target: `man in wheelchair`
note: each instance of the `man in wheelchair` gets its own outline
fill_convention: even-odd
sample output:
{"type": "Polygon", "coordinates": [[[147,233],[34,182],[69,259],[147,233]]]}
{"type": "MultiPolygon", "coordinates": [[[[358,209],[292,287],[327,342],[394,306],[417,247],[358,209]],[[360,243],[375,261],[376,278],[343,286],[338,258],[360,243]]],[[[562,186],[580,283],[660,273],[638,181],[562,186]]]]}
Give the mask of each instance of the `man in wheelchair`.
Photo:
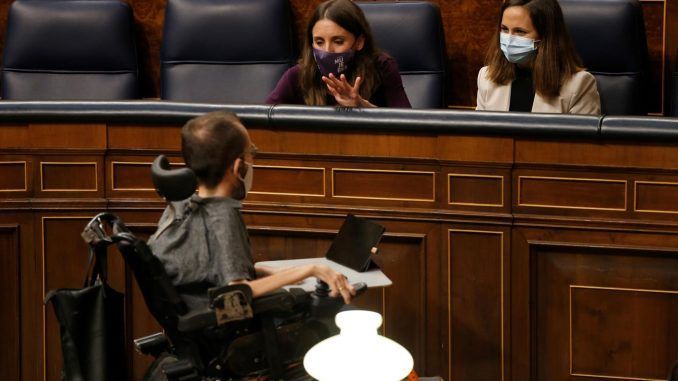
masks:
{"type": "Polygon", "coordinates": [[[164,333],[135,340],[138,351],[157,357],[144,380],[232,380],[259,377],[275,380],[309,379],[298,364],[309,347],[333,333],[332,319],[344,303],[348,304],[357,291],[343,275],[326,266],[312,265],[281,269],[254,267],[249,240],[240,210],[241,204],[251,186],[253,173],[252,164],[256,151],[246,130],[233,113],[214,112],[190,120],[182,129],[182,151],[188,168],[173,171],[164,157],[157,158],[152,168],[157,190],[170,201],[159,222],[157,232],[150,237],[148,245],[134,237],[115,216],[105,215],[87,226],[91,229],[108,221],[114,233],[109,242],[115,242],[133,271],[150,311],[163,327],[164,333]],[[319,285],[314,293],[307,293],[300,289],[280,290],[283,286],[292,285],[308,277],[317,277],[319,285]]]}
{"type": "Polygon", "coordinates": [[[205,306],[207,302],[202,285],[248,284],[254,298],[287,285],[294,284],[313,275],[331,287],[331,296],[341,295],[346,303],[350,302],[354,289],[347,281],[346,277],[326,266],[311,265],[278,270],[262,267],[254,268],[247,231],[240,212],[241,202],[251,187],[253,176],[253,161],[256,151],[247,131],[234,114],[222,111],[209,113],[193,119],[186,123],[181,132],[182,150],[186,164],[197,176],[197,192],[188,199],[173,203],[167,207],[159,222],[159,230],[149,239],[149,245],[155,255],[159,258],[190,308],[205,306]]]}

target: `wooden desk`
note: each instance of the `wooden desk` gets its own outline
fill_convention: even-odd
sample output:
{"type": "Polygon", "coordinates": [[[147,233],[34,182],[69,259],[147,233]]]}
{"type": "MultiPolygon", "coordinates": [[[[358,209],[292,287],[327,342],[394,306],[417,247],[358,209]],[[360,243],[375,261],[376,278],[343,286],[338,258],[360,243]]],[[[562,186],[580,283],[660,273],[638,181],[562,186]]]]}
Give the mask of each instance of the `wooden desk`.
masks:
{"type": "MultiPolygon", "coordinates": [[[[539,136],[477,135],[419,129],[326,129],[321,121],[315,129],[294,127],[294,120],[278,125],[257,124],[245,117],[252,138],[262,152],[255,162],[254,186],[244,210],[256,261],[323,256],[347,212],[371,218],[387,228],[375,260],[393,282],[392,287],[369,291],[359,303],[384,315],[384,332],[412,352],[418,374],[440,374],[447,380],[516,380],[661,379],[678,353],[678,146],[670,141],[603,141],[598,139],[539,136]]],[[[0,329],[6,347],[0,357],[1,379],[58,380],[61,363],[58,330],[52,311],[41,306],[45,291],[59,287],[79,287],[83,278],[87,250],[79,235],[87,220],[104,209],[117,213],[141,237],[152,233],[164,203],[155,196],[149,175],[150,163],[158,153],[169,154],[173,163],[180,163],[179,123],[102,122],[8,122],[0,127],[0,329]]],[[[157,331],[132,277],[119,257],[112,255],[112,284],[127,293],[127,331],[130,339],[157,331]]],[[[134,353],[130,359],[132,379],[139,380],[149,361],[134,353]]]]}

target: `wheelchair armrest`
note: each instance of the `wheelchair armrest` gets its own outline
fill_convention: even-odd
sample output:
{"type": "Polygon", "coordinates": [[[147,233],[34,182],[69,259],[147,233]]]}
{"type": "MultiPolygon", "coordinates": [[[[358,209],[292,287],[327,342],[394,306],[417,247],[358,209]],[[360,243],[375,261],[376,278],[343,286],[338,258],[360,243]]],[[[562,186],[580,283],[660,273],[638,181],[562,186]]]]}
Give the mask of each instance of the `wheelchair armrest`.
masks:
{"type": "Polygon", "coordinates": [[[188,333],[211,327],[219,326],[232,321],[250,319],[256,314],[272,314],[292,311],[296,306],[310,301],[310,295],[301,288],[292,288],[288,291],[282,289],[271,292],[252,300],[252,304],[247,303],[247,295],[241,292],[241,287],[226,286],[218,289],[210,289],[210,296],[212,296],[211,308],[192,311],[179,317],[177,327],[180,332],[188,333]]]}
{"type": "Polygon", "coordinates": [[[253,300],[253,309],[255,314],[266,313],[287,312],[293,310],[294,307],[310,299],[309,293],[300,288],[291,288],[289,291],[281,289],[265,294],[253,300]]]}

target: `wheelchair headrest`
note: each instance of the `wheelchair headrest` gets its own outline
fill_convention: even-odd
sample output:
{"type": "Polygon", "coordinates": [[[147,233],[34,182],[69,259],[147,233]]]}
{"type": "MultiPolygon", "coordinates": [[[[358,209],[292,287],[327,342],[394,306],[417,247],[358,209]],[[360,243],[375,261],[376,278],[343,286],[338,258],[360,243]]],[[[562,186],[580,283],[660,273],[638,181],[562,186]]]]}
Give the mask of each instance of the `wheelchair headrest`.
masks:
{"type": "Polygon", "coordinates": [[[152,164],[151,170],[153,183],[158,194],[169,201],[178,201],[187,199],[194,193],[197,187],[197,179],[194,172],[188,167],[176,169],[172,169],[168,159],[163,155],[159,155],[152,164]]]}

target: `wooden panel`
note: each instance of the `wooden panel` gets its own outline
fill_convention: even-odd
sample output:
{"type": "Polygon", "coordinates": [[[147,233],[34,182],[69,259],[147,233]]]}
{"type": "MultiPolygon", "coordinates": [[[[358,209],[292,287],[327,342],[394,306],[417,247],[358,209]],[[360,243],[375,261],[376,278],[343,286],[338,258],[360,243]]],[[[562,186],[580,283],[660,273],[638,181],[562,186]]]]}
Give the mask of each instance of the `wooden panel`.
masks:
{"type": "Polygon", "coordinates": [[[678,162],[675,158],[675,147],[668,144],[650,143],[638,144],[634,142],[621,142],[613,144],[603,144],[598,142],[586,141],[573,142],[569,141],[551,141],[515,139],[515,162],[522,164],[552,164],[560,166],[566,165],[585,166],[595,166],[647,168],[678,169],[678,162]]]}
{"type": "Polygon", "coordinates": [[[21,362],[20,358],[21,352],[21,316],[20,293],[21,287],[20,266],[19,231],[18,226],[0,225],[0,307],[0,337],[2,337],[3,348],[0,352],[0,379],[7,380],[19,380],[21,372],[21,362]]]}
{"type": "Polygon", "coordinates": [[[59,192],[71,191],[84,192],[95,192],[99,190],[98,169],[98,162],[40,162],[40,191],[59,192]]]}
{"type": "Polygon", "coordinates": [[[426,276],[425,271],[425,237],[420,235],[395,233],[386,233],[379,245],[379,254],[374,257],[374,261],[393,282],[393,285],[383,290],[383,312],[384,319],[383,330],[384,334],[407,348],[413,356],[415,361],[415,368],[421,374],[424,368],[424,361],[427,355],[424,349],[427,341],[425,327],[427,323],[425,310],[424,297],[426,276]]]}
{"type": "Polygon", "coordinates": [[[30,147],[35,148],[60,148],[72,150],[73,149],[104,149],[107,147],[106,132],[106,124],[29,124],[30,147]]]}
{"type": "MultiPolygon", "coordinates": [[[[156,155],[143,156],[137,155],[112,155],[106,157],[106,173],[105,177],[108,181],[106,183],[106,196],[113,198],[135,199],[137,198],[157,200],[159,197],[155,191],[151,176],[151,165],[156,155]]],[[[183,158],[176,156],[167,156],[173,168],[178,168],[184,166],[183,158]]]]}
{"type": "Polygon", "coordinates": [[[131,190],[136,191],[155,191],[151,177],[151,162],[122,162],[114,161],[110,163],[111,185],[113,191],[127,191],[131,190]]]}
{"type": "Polygon", "coordinates": [[[450,173],[448,176],[448,204],[453,205],[479,206],[504,207],[504,176],[486,175],[470,174],[450,173]]]}
{"type": "Polygon", "coordinates": [[[519,176],[517,182],[517,206],[524,206],[551,208],[582,209],[609,210],[617,210],[622,211],[626,210],[626,180],[620,180],[581,178],[549,177],[537,176],[519,176]]]}
{"type": "Polygon", "coordinates": [[[179,151],[181,150],[180,126],[168,126],[148,125],[141,129],[137,127],[129,125],[108,125],[108,140],[109,148],[114,149],[136,149],[134,148],[179,151]]]}
{"type": "Polygon", "coordinates": [[[678,182],[664,182],[642,181],[634,181],[635,191],[634,193],[635,197],[634,210],[642,212],[663,213],[678,213],[678,182]]]}
{"type": "Polygon", "coordinates": [[[613,247],[599,249],[551,244],[542,246],[535,243],[531,251],[534,270],[531,288],[536,304],[534,363],[537,369],[537,380],[567,379],[572,375],[587,375],[596,379],[659,380],[664,378],[671,364],[678,356],[678,279],[675,275],[678,270],[678,252],[655,251],[649,248],[633,250],[613,247]]]}
{"type": "MultiPolygon", "coordinates": [[[[0,127],[2,129],[2,133],[0,135],[0,147],[5,148],[25,148],[30,146],[30,140],[29,133],[27,125],[22,125],[8,124],[2,123],[0,127]]],[[[1,34],[5,31],[0,31],[1,34]]]]}
{"type": "Polygon", "coordinates": [[[263,152],[275,152],[296,154],[323,155],[344,155],[375,157],[397,157],[430,158],[432,152],[436,151],[437,143],[436,137],[432,134],[407,134],[391,133],[387,134],[375,132],[361,132],[355,131],[351,133],[327,131],[299,130],[287,131],[283,134],[278,134],[273,130],[269,130],[247,125],[252,142],[263,152]],[[364,143],[370,141],[369,145],[364,143]]]}
{"type": "Polygon", "coordinates": [[[574,375],[601,378],[648,379],[663,380],[666,375],[666,370],[671,364],[671,353],[666,353],[666,345],[655,346],[678,337],[678,291],[664,290],[643,290],[580,286],[570,286],[571,366],[570,373],[574,375]]]}
{"type": "Polygon", "coordinates": [[[326,195],[325,182],[325,168],[317,168],[288,166],[254,165],[254,179],[251,194],[264,194],[286,196],[286,195],[297,196],[316,196],[323,197],[326,195]]]}
{"type": "MultiPolygon", "coordinates": [[[[39,232],[40,236],[43,268],[43,297],[50,289],[65,288],[81,288],[85,276],[88,254],[88,247],[80,237],[83,228],[93,215],[83,215],[76,216],[46,216],[41,218],[42,228],[39,232]]],[[[60,380],[62,361],[61,356],[59,327],[51,306],[47,306],[43,308],[44,355],[43,362],[45,366],[45,380],[50,381],[60,380]]],[[[109,280],[114,289],[124,292],[125,288],[124,275],[124,264],[120,255],[110,255],[108,260],[109,266],[109,280]]],[[[40,303],[40,300],[32,302],[40,303]]]]}
{"type": "Polygon", "coordinates": [[[25,161],[0,161],[0,192],[23,192],[28,191],[28,163],[25,161]]]}
{"type": "Polygon", "coordinates": [[[437,151],[436,156],[443,160],[458,162],[481,162],[504,163],[513,163],[514,148],[513,139],[504,137],[470,136],[450,136],[440,135],[438,139],[437,151]]]}
{"type": "Polygon", "coordinates": [[[332,168],[332,197],[387,200],[406,201],[425,201],[432,202],[436,200],[435,193],[435,172],[387,170],[365,169],[332,168]]]}
{"type": "Polygon", "coordinates": [[[504,376],[504,250],[504,233],[500,231],[463,229],[454,228],[448,230],[449,284],[449,292],[450,298],[448,302],[450,342],[450,380],[502,380],[504,376]]]}

